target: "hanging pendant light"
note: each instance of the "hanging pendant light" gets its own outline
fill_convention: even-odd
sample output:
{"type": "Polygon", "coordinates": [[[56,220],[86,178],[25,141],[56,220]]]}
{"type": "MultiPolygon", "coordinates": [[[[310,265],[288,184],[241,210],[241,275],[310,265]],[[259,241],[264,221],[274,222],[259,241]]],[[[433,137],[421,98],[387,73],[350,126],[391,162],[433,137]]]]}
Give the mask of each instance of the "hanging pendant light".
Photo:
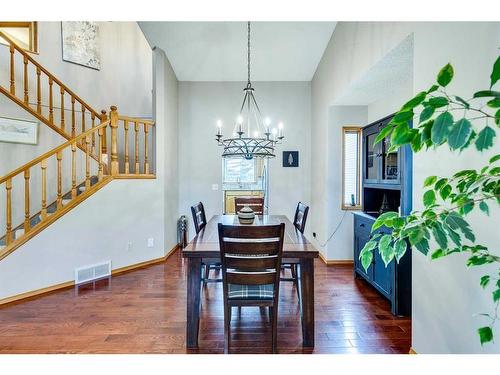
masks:
{"type": "Polygon", "coordinates": [[[247,24],[248,33],[247,54],[247,68],[248,73],[246,86],[243,90],[244,94],[243,102],[238,116],[235,123],[231,137],[225,138],[222,133],[222,120],[217,121],[217,127],[216,140],[223,149],[222,157],[226,158],[233,157],[242,157],[248,160],[258,157],[269,158],[275,156],[275,146],[283,141],[283,123],[278,123],[278,129],[274,128],[271,129],[271,122],[269,118],[263,119],[258,105],[254,95],[254,89],[252,86],[250,78],[250,31],[250,21],[247,24]]]}

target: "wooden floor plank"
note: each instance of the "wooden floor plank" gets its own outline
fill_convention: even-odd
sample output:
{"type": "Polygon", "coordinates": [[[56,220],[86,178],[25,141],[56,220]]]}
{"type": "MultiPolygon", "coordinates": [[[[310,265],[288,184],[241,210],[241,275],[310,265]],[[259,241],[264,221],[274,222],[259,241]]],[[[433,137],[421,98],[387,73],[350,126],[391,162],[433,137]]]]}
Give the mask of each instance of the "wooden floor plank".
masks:
{"type": "MultiPolygon", "coordinates": [[[[212,282],[203,290],[202,299],[199,349],[187,351],[185,346],[186,312],[186,262],[177,251],[163,263],[119,275],[92,285],[59,291],[23,302],[0,307],[0,353],[223,353],[223,326],[222,284],[212,282]]],[[[300,317],[295,288],[289,282],[281,284],[278,331],[278,352],[283,353],[301,353],[378,354],[408,353],[411,339],[411,319],[391,316],[388,302],[363,280],[353,280],[351,265],[337,265],[326,267],[321,260],[315,260],[316,344],[314,350],[302,348],[300,317]]],[[[242,308],[241,312],[233,311],[232,328],[232,351],[236,353],[271,353],[270,326],[268,316],[257,308],[242,308]]]]}

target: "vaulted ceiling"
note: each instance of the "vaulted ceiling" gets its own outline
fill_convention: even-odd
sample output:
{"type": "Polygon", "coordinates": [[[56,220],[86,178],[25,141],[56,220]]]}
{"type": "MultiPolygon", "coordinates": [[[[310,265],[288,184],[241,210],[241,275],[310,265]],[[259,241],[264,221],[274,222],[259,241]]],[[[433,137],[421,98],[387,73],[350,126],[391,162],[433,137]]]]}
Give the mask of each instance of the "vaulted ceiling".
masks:
{"type": "MultiPolygon", "coordinates": [[[[165,51],[179,80],[184,81],[245,81],[247,76],[247,22],[138,22],[151,47],[158,47],[165,51]]],[[[325,49],[336,26],[336,22],[252,22],[251,57],[252,65],[252,81],[307,81],[311,80],[325,49]]]]}

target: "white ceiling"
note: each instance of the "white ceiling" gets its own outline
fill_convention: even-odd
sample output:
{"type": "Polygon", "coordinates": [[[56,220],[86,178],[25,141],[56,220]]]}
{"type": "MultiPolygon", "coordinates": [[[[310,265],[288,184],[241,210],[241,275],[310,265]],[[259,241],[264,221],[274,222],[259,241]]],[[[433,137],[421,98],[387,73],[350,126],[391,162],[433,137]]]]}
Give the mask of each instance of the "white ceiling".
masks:
{"type": "MultiPolygon", "coordinates": [[[[247,39],[247,22],[139,22],[140,27],[152,48],[156,46],[165,51],[172,65],[177,77],[181,81],[245,81],[247,76],[247,39]]],[[[312,78],[325,49],[336,26],[336,22],[252,22],[251,57],[252,81],[310,81],[312,78]]]]}

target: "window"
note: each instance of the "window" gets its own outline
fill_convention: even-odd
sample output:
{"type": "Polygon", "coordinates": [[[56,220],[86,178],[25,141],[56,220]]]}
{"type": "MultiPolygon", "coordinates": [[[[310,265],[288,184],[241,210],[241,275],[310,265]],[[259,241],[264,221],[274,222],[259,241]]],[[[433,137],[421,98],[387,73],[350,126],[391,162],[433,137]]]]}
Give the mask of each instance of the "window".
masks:
{"type": "Polygon", "coordinates": [[[256,175],[255,171],[256,159],[248,160],[241,158],[224,158],[224,183],[252,183],[256,182],[256,175]]]}
{"type": "MultiPolygon", "coordinates": [[[[38,53],[38,47],[37,22],[0,22],[0,31],[4,32],[11,39],[17,44],[25,50],[29,52],[38,53]]],[[[5,40],[0,37],[0,44],[8,44],[5,40]]]]}
{"type": "Polygon", "coordinates": [[[361,149],[360,145],[361,141],[361,128],[357,127],[343,127],[342,132],[342,186],[342,209],[350,210],[351,209],[361,209],[360,197],[361,183],[360,169],[361,149]]]}

